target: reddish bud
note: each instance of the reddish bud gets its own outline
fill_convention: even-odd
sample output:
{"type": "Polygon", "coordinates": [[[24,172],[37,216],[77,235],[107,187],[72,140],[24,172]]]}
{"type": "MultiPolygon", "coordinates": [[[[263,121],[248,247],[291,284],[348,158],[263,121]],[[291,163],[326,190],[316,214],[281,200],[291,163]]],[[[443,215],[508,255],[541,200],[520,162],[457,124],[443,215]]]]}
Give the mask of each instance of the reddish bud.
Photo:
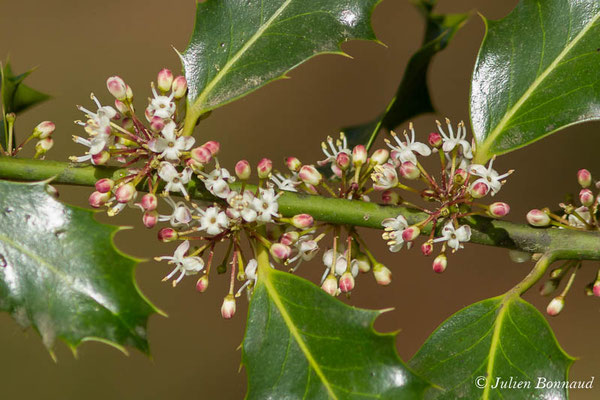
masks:
{"type": "Polygon", "coordinates": [[[322,176],[319,172],[314,166],[310,165],[304,165],[299,172],[299,178],[306,184],[312,185],[316,186],[320,184],[322,180],[322,176]]]}
{"type": "Polygon", "coordinates": [[[170,242],[176,240],[178,237],[178,233],[172,228],[162,228],[158,233],[158,240],[162,242],[170,242]]]}
{"type": "Polygon", "coordinates": [[[600,297],[600,280],[598,280],[594,282],[593,287],[593,295],[597,297],[600,297]]]}
{"type": "Polygon", "coordinates": [[[89,200],[89,205],[94,208],[99,208],[106,204],[110,197],[110,193],[103,193],[98,191],[94,191],[89,197],[88,202],[89,200]]]}
{"type": "Polygon", "coordinates": [[[336,158],[336,164],[339,169],[343,171],[347,170],[349,168],[350,164],[350,157],[347,153],[343,152],[339,152],[336,158]]]}
{"type": "Polygon", "coordinates": [[[187,82],[184,76],[178,76],[173,80],[172,87],[172,92],[175,99],[179,99],[184,97],[188,89],[187,82]]]}
{"type": "Polygon", "coordinates": [[[387,162],[389,158],[389,151],[386,149],[378,149],[372,154],[371,158],[371,162],[372,162],[378,165],[381,165],[387,162]]]}
{"type": "Polygon", "coordinates": [[[391,278],[392,274],[390,270],[382,264],[380,263],[376,263],[373,267],[373,273],[377,283],[382,286],[389,285],[391,282],[391,278]]]}
{"type": "Polygon", "coordinates": [[[93,155],[91,160],[94,165],[105,165],[110,159],[110,153],[106,151],[100,151],[102,152],[93,155]]]}
{"type": "Polygon", "coordinates": [[[157,207],[157,203],[158,203],[156,195],[155,195],[151,193],[146,193],[141,199],[141,203],[140,203],[143,209],[147,211],[152,211],[156,209],[157,207]]]}
{"type": "Polygon", "coordinates": [[[271,245],[270,249],[270,253],[273,258],[277,261],[280,262],[284,261],[288,259],[291,253],[291,248],[288,246],[282,243],[275,243],[271,245]]]}
{"type": "Polygon", "coordinates": [[[434,272],[439,273],[443,273],[445,270],[447,266],[447,259],[444,253],[440,253],[434,260],[432,265],[433,269],[434,272]]]}
{"type": "Polygon", "coordinates": [[[191,153],[191,159],[198,163],[203,164],[208,164],[212,159],[212,154],[210,150],[206,147],[204,146],[200,146],[202,147],[197,147],[191,150],[190,155],[191,153]]]}
{"type": "Polygon", "coordinates": [[[231,319],[234,315],[236,311],[236,303],[235,298],[232,294],[228,294],[224,299],[221,309],[221,314],[224,319],[231,319]]]}
{"type": "Polygon", "coordinates": [[[534,225],[532,226],[542,227],[546,226],[550,224],[550,218],[545,212],[538,209],[532,209],[532,210],[528,212],[526,218],[529,224],[534,225]]]}
{"type": "Polygon", "coordinates": [[[426,242],[422,244],[421,249],[423,255],[428,256],[432,254],[433,248],[433,244],[430,242],[426,242]]]}
{"type": "Polygon", "coordinates": [[[579,194],[579,198],[582,205],[589,207],[594,203],[594,196],[591,190],[589,189],[582,189],[579,194]]]}
{"type": "Polygon", "coordinates": [[[480,198],[484,197],[488,193],[490,189],[488,185],[483,182],[477,182],[472,185],[470,189],[470,193],[473,198],[480,198]]]}
{"type": "Polygon", "coordinates": [[[120,186],[115,190],[115,194],[116,200],[120,203],[126,203],[133,199],[137,192],[134,183],[128,183],[120,186]]]}
{"type": "Polygon", "coordinates": [[[437,132],[433,132],[429,134],[428,138],[428,142],[431,147],[439,149],[442,145],[443,144],[443,140],[442,136],[438,133],[437,132]]]}
{"type": "Polygon", "coordinates": [[[558,296],[551,300],[551,301],[548,305],[546,310],[547,314],[551,316],[555,316],[559,314],[562,310],[564,306],[564,299],[562,296],[558,296]]]}
{"type": "Polygon", "coordinates": [[[357,262],[359,270],[364,273],[369,272],[371,268],[371,264],[369,259],[367,255],[362,253],[358,253],[358,254],[355,258],[357,262]]]}
{"type": "Polygon", "coordinates": [[[259,161],[257,168],[258,175],[260,179],[267,179],[272,170],[272,162],[269,158],[264,158],[259,161]]]}
{"type": "Polygon", "coordinates": [[[168,69],[167,70],[166,68],[159,71],[157,78],[158,87],[162,92],[166,92],[170,90],[173,82],[173,76],[172,72],[168,69]]]}
{"type": "Polygon", "coordinates": [[[383,204],[390,205],[397,205],[400,203],[401,199],[400,195],[398,193],[391,190],[385,190],[387,191],[382,192],[382,200],[383,204]]]}
{"type": "Polygon", "coordinates": [[[154,210],[155,211],[148,211],[144,212],[142,220],[145,227],[147,228],[151,228],[155,226],[158,221],[158,212],[154,210]]]}
{"type": "Polygon", "coordinates": [[[403,240],[407,242],[411,242],[412,241],[418,237],[420,233],[420,229],[417,226],[413,225],[403,230],[402,235],[403,240]]]}
{"type": "Polygon", "coordinates": [[[325,280],[322,285],[321,288],[327,293],[332,296],[336,295],[338,290],[338,286],[337,281],[334,275],[330,274],[325,280]]]}
{"type": "Polygon", "coordinates": [[[123,80],[123,79],[118,76],[113,76],[108,78],[106,82],[107,88],[111,94],[118,100],[123,101],[127,99],[127,86],[123,80]]]}
{"type": "Polygon", "coordinates": [[[214,156],[218,154],[220,150],[220,143],[215,141],[208,141],[202,146],[208,149],[211,153],[213,157],[214,156]]]}
{"type": "Polygon", "coordinates": [[[123,101],[116,99],[115,100],[115,108],[122,114],[126,114],[129,112],[129,108],[128,107],[123,101]]]}
{"type": "Polygon", "coordinates": [[[297,241],[299,237],[299,233],[295,231],[291,231],[285,233],[280,236],[279,242],[287,246],[291,246],[292,245],[297,241]]]}
{"type": "Polygon", "coordinates": [[[510,207],[507,203],[501,202],[494,202],[496,203],[492,203],[489,207],[489,214],[494,217],[499,218],[501,218],[507,215],[510,211],[510,207]]]}
{"type": "Polygon", "coordinates": [[[364,145],[358,145],[353,148],[352,154],[352,158],[353,164],[356,167],[360,166],[366,163],[367,159],[367,151],[364,145]]]}
{"type": "Polygon", "coordinates": [[[298,158],[294,157],[287,157],[285,161],[286,165],[290,171],[295,172],[297,172],[302,166],[302,164],[298,158]]]}
{"type": "Polygon", "coordinates": [[[35,148],[36,152],[34,157],[36,158],[42,155],[43,155],[52,148],[54,143],[52,138],[51,137],[47,137],[44,139],[42,139],[36,143],[35,148]]]}
{"type": "Polygon", "coordinates": [[[307,214],[298,214],[292,217],[292,222],[291,222],[293,226],[299,229],[304,229],[309,228],[313,225],[314,221],[313,217],[311,215],[307,214]]]}
{"type": "Polygon", "coordinates": [[[153,131],[158,132],[162,131],[165,126],[165,122],[164,119],[157,116],[153,116],[150,122],[150,126],[153,131]]]}
{"type": "Polygon", "coordinates": [[[592,177],[590,172],[586,169],[580,169],[577,173],[577,179],[579,184],[584,188],[586,188],[590,186],[592,181],[592,177]]]}
{"type": "Polygon", "coordinates": [[[196,286],[196,290],[201,293],[205,292],[207,289],[209,284],[209,280],[207,275],[204,275],[197,281],[196,286]]]}
{"type": "Polygon", "coordinates": [[[95,186],[96,190],[101,193],[107,193],[111,191],[114,186],[114,181],[108,178],[104,178],[97,181],[96,180],[95,186]]]}
{"type": "Polygon", "coordinates": [[[355,281],[353,275],[349,272],[345,272],[340,278],[339,283],[339,287],[342,293],[345,293],[349,292],[353,289],[355,285],[355,281]]]}
{"type": "Polygon", "coordinates": [[[242,180],[246,180],[250,177],[251,173],[251,168],[249,162],[246,160],[240,160],[235,166],[235,172],[238,178],[242,180]]]}
{"type": "Polygon", "coordinates": [[[414,163],[407,161],[406,162],[402,163],[399,170],[400,176],[406,179],[410,179],[411,180],[419,178],[420,175],[420,171],[414,163]]]}
{"type": "Polygon", "coordinates": [[[35,138],[44,139],[48,137],[53,133],[55,129],[55,125],[53,122],[49,121],[44,121],[40,123],[34,128],[32,135],[35,138]]]}

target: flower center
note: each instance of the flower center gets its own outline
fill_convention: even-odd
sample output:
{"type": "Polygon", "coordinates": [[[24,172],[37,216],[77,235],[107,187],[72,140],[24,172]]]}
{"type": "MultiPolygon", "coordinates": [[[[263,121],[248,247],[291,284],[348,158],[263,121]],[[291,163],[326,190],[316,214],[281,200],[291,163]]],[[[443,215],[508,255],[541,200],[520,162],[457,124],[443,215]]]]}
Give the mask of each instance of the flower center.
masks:
{"type": "Polygon", "coordinates": [[[171,148],[175,146],[175,143],[173,142],[169,142],[168,144],[168,148],[169,147],[171,148]]]}

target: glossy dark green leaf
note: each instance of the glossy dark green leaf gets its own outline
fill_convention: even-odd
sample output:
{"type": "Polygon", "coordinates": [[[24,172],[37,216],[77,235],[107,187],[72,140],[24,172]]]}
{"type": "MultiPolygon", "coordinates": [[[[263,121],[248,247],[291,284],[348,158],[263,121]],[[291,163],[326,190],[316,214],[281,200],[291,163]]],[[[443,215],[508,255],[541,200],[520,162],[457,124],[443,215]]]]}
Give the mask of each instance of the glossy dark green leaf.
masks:
{"type": "Polygon", "coordinates": [[[370,14],[379,0],[208,0],[197,4],[195,28],[189,44],[182,57],[189,88],[188,97],[188,118],[195,120],[201,114],[238,98],[258,88],[271,81],[285,77],[287,72],[313,56],[324,53],[344,54],[339,47],[340,43],[352,39],[376,40],[370,24],[370,14]]]}
{"type": "Polygon", "coordinates": [[[496,154],[503,154],[522,147],[570,125],[600,118],[600,2],[592,0],[521,0],[515,9],[506,17],[496,21],[484,19],[487,30],[473,73],[471,93],[471,121],[477,144],[476,162],[482,163],[496,154]]]}
{"type": "Polygon", "coordinates": [[[554,335],[544,317],[531,305],[516,295],[491,298],[471,305],[459,311],[439,326],[409,363],[415,371],[439,386],[442,390],[430,390],[427,397],[434,399],[558,399],[567,399],[567,390],[559,388],[537,388],[540,378],[550,381],[563,381],[567,379],[568,370],[573,361],[559,346],[554,335]],[[518,382],[529,382],[529,387],[515,388],[518,382]]]}
{"type": "MultiPolygon", "coordinates": [[[[13,113],[18,114],[44,101],[48,100],[50,96],[44,93],[38,91],[24,84],[23,80],[33,72],[33,69],[19,75],[14,75],[9,61],[4,65],[0,65],[0,95],[2,102],[2,115],[0,116],[2,128],[2,134],[0,134],[0,144],[5,150],[8,143],[8,134],[7,127],[3,118],[5,113],[13,113]]],[[[16,146],[16,141],[13,140],[13,146],[16,146]]]]}
{"type": "Polygon", "coordinates": [[[429,384],[410,372],[398,357],[395,348],[395,334],[381,334],[373,331],[373,322],[381,312],[350,307],[325,293],[322,289],[303,279],[288,273],[272,270],[260,270],[258,284],[252,297],[243,347],[243,360],[248,376],[248,399],[411,399],[420,398],[429,384]]]}
{"type": "Polygon", "coordinates": [[[74,350],[82,342],[92,340],[108,343],[125,352],[124,346],[132,346],[148,354],[147,329],[148,316],[157,311],[144,297],[136,286],[135,275],[136,260],[116,250],[112,238],[120,228],[95,222],[92,211],[63,204],[46,192],[46,183],[21,183],[0,181],[0,310],[9,312],[22,327],[31,326],[41,334],[44,343],[51,352],[56,338],[62,339],[74,350]]]}
{"type": "Polygon", "coordinates": [[[469,14],[459,14],[437,15],[432,12],[434,2],[419,1],[415,3],[422,12],[426,23],[426,28],[421,48],[412,55],[407,65],[402,79],[395,95],[384,112],[373,121],[356,126],[341,129],[348,138],[348,142],[351,147],[358,144],[363,144],[370,148],[382,127],[390,131],[407,120],[418,115],[435,111],[429,92],[427,81],[427,75],[430,63],[436,54],[446,48],[451,39],[467,20],[469,14]]]}

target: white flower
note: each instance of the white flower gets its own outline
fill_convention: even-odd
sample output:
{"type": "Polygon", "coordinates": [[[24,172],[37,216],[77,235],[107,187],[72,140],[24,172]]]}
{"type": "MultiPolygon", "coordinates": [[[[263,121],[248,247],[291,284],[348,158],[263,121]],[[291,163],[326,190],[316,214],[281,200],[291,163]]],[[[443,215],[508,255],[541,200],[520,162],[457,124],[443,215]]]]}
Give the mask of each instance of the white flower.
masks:
{"type": "Polygon", "coordinates": [[[260,189],[260,195],[252,200],[252,207],[257,213],[257,221],[265,223],[271,222],[273,217],[278,217],[278,204],[277,200],[281,194],[276,195],[274,190],[271,188],[267,189],[260,189]]]}
{"type": "Polygon", "coordinates": [[[84,126],[87,133],[93,136],[100,134],[108,135],[111,131],[110,120],[118,114],[115,109],[109,106],[102,106],[93,93],[89,96],[96,104],[98,108],[96,114],[81,106],[76,107],[81,111],[84,112],[89,119],[86,123],[79,123],[84,126]]]}
{"type": "Polygon", "coordinates": [[[150,115],[165,119],[170,118],[174,113],[176,109],[175,103],[171,100],[173,100],[174,92],[169,96],[158,95],[158,94],[153,86],[152,90],[154,97],[150,102],[148,109],[150,115]]]}
{"type": "MultiPolygon", "coordinates": [[[[568,222],[570,226],[578,228],[585,228],[588,226],[576,216],[571,213],[568,217],[568,222]]],[[[574,210],[581,217],[589,224],[591,221],[591,214],[587,206],[582,206],[574,210]]]]}
{"type": "Polygon", "coordinates": [[[216,168],[209,174],[200,171],[199,173],[205,178],[204,182],[206,189],[214,195],[221,198],[227,198],[230,192],[230,189],[227,182],[233,182],[234,178],[230,174],[227,169],[223,168],[216,168]]]}
{"type": "Polygon", "coordinates": [[[156,258],[158,261],[163,260],[169,260],[169,263],[173,263],[177,266],[162,280],[164,281],[168,280],[172,277],[179,271],[181,271],[181,273],[177,279],[173,282],[173,286],[175,286],[182,280],[185,275],[193,275],[200,271],[204,268],[204,262],[200,257],[196,256],[187,257],[185,256],[190,247],[190,243],[186,240],[177,247],[173,256],[165,256],[156,258]]]}
{"type": "Polygon", "coordinates": [[[481,177],[474,182],[473,182],[472,186],[480,182],[484,183],[487,187],[491,189],[491,195],[494,196],[500,189],[502,185],[502,180],[510,175],[513,171],[511,170],[504,174],[500,175],[495,171],[492,167],[495,156],[490,161],[488,167],[478,164],[472,164],[470,167],[470,174],[481,177]]]}
{"type": "Polygon", "coordinates": [[[397,172],[393,164],[387,163],[381,165],[377,165],[374,167],[374,171],[371,175],[372,180],[374,181],[373,185],[373,189],[378,190],[384,190],[396,187],[398,184],[398,177],[397,172]]]}
{"type": "Polygon", "coordinates": [[[297,192],[296,186],[302,183],[298,179],[297,173],[294,173],[291,177],[287,178],[278,172],[270,176],[270,178],[275,185],[281,190],[286,191],[297,192]]]}
{"type": "Polygon", "coordinates": [[[246,282],[241,286],[236,294],[236,298],[241,294],[243,290],[251,284],[255,284],[257,280],[258,276],[257,275],[257,271],[258,263],[256,259],[250,259],[245,267],[244,272],[246,276],[246,282]]]}
{"type": "Polygon", "coordinates": [[[168,193],[171,192],[180,192],[187,198],[189,197],[187,192],[185,186],[190,180],[192,172],[190,168],[186,168],[179,172],[176,169],[171,163],[164,161],[160,163],[158,174],[160,178],[166,182],[166,187],[165,185],[164,191],[168,193]]]}
{"type": "Polygon", "coordinates": [[[231,207],[227,209],[227,215],[232,219],[236,220],[242,218],[246,222],[255,222],[258,215],[256,211],[252,207],[252,202],[255,197],[252,191],[246,190],[242,196],[240,193],[234,191],[230,192],[227,198],[228,203],[231,207]]]}
{"type": "Polygon", "coordinates": [[[208,207],[206,210],[198,210],[201,215],[200,220],[200,228],[198,229],[205,231],[209,235],[213,236],[221,233],[228,228],[229,224],[229,220],[225,212],[220,211],[218,207],[208,207]]]}
{"type": "Polygon", "coordinates": [[[319,249],[318,244],[311,235],[304,235],[299,238],[294,245],[298,252],[294,257],[289,259],[287,263],[292,263],[299,260],[295,267],[292,270],[292,272],[296,271],[302,262],[311,260],[317,253],[319,249]]]}
{"type": "Polygon", "coordinates": [[[415,141],[415,131],[412,123],[410,123],[409,128],[411,132],[411,137],[410,140],[405,130],[403,134],[406,140],[405,143],[400,140],[394,132],[391,132],[393,137],[397,144],[395,147],[390,141],[386,139],[386,143],[391,149],[395,151],[395,156],[402,162],[411,162],[416,165],[417,163],[417,159],[414,153],[417,153],[423,156],[429,156],[431,153],[431,149],[426,144],[415,141]]]}
{"type": "Polygon", "coordinates": [[[161,153],[160,156],[169,161],[179,161],[179,157],[181,156],[181,152],[190,150],[196,140],[190,136],[185,136],[177,137],[175,130],[177,125],[172,121],[171,121],[165,125],[161,132],[162,137],[151,140],[148,144],[149,149],[156,153],[161,153]]]}
{"type": "Polygon", "coordinates": [[[349,155],[352,153],[348,147],[347,140],[344,133],[340,131],[340,139],[337,140],[334,147],[334,141],[329,135],[327,138],[327,144],[324,142],[321,143],[322,150],[327,158],[317,162],[321,166],[325,165],[328,163],[335,163],[336,160],[339,153],[345,153],[349,155]],[[327,146],[327,145],[329,145],[330,153],[327,146]]]}
{"type": "Polygon", "coordinates": [[[387,243],[391,252],[398,252],[403,247],[404,243],[402,236],[403,231],[409,226],[408,221],[401,215],[399,215],[395,218],[388,218],[383,220],[382,224],[384,227],[386,232],[382,236],[385,240],[389,240],[387,243]]]}
{"type": "Polygon", "coordinates": [[[472,159],[473,157],[471,146],[468,141],[465,140],[466,136],[466,128],[464,122],[461,121],[458,125],[458,128],[456,134],[454,132],[449,119],[446,119],[448,130],[448,134],[445,133],[441,126],[441,122],[437,121],[438,129],[443,138],[442,150],[447,153],[451,152],[456,147],[462,148],[462,155],[468,159],[472,159]]]}
{"type": "Polygon", "coordinates": [[[449,221],[442,229],[442,237],[434,239],[433,242],[434,243],[445,241],[447,242],[447,245],[455,251],[464,246],[460,242],[469,242],[471,235],[471,228],[467,225],[460,226],[457,230],[455,228],[452,221],[449,221]]]}
{"type": "Polygon", "coordinates": [[[183,225],[187,225],[192,219],[191,210],[181,201],[176,203],[169,197],[165,197],[165,201],[172,207],[173,211],[171,215],[158,215],[158,221],[162,222],[166,221],[170,221],[171,227],[178,227],[183,225]]]}

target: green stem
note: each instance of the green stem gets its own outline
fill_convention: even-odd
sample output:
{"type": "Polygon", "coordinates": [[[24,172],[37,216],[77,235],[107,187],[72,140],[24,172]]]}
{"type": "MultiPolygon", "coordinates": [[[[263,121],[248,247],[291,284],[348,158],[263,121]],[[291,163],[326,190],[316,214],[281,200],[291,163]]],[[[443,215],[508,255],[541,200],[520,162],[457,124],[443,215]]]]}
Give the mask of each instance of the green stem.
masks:
{"type": "MultiPolygon", "coordinates": [[[[480,244],[519,250],[531,253],[554,253],[559,259],[600,260],[600,237],[599,233],[551,228],[535,228],[525,224],[520,224],[478,216],[471,216],[460,221],[469,225],[472,230],[471,242],[480,244]]],[[[306,213],[312,215],[315,220],[329,223],[381,229],[381,221],[403,215],[411,226],[427,218],[427,214],[416,209],[398,206],[386,206],[363,201],[332,198],[289,192],[285,192],[279,199],[279,210],[283,217],[291,217],[297,214],[306,213]]],[[[119,177],[125,170],[112,167],[79,166],[64,162],[0,157],[0,179],[35,181],[52,179],[53,183],[74,185],[93,186],[98,179],[103,178],[119,177]]],[[[204,190],[201,182],[195,181],[190,184],[189,193],[195,199],[207,201],[220,201],[204,190]]],[[[422,234],[427,235],[431,232],[432,224],[428,223],[422,230],[422,234]]],[[[251,185],[245,185],[250,190],[256,189],[251,185]]],[[[235,190],[240,183],[232,185],[235,190]]]]}

